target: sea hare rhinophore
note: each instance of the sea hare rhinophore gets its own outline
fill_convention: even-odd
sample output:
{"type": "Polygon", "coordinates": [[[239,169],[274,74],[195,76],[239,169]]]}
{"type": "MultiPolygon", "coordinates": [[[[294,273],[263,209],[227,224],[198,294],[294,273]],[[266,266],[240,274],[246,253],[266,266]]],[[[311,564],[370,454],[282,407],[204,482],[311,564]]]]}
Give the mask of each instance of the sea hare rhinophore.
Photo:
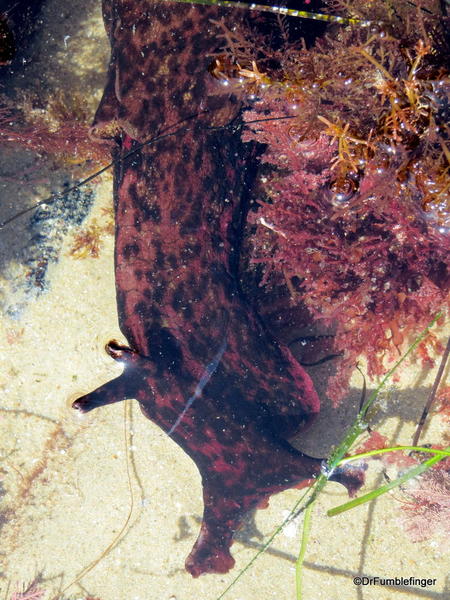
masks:
{"type": "MultiPolygon", "coordinates": [[[[141,2],[110,0],[104,1],[104,16],[112,47],[108,81],[93,127],[99,135],[115,137],[115,157],[121,159],[141,143],[161,133],[179,132],[138,149],[132,156],[116,163],[114,192],[116,220],[115,270],[119,323],[130,347],[111,342],[106,349],[112,357],[125,362],[124,374],[73,403],[81,412],[128,398],[137,398],[145,415],[168,433],[195,462],[203,478],[204,514],[200,534],[185,564],[193,577],[208,572],[226,572],[235,564],[228,548],[246,512],[265,502],[271,494],[288,488],[320,472],[320,462],[295,450],[287,441],[319,411],[319,401],[310,379],[286,348],[272,340],[239,290],[237,267],[244,210],[241,204],[249,179],[247,168],[248,151],[232,128],[221,128],[239,115],[239,103],[207,73],[212,51],[218,47],[216,26],[210,21],[221,18],[237,21],[234,11],[163,2],[141,2]]],[[[350,490],[359,482],[351,476],[342,476],[350,490]]]]}

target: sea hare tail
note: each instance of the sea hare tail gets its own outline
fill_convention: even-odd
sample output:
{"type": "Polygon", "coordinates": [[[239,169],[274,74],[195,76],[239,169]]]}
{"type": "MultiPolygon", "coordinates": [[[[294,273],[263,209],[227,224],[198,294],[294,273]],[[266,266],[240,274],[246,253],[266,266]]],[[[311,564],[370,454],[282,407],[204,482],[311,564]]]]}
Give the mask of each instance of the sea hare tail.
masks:
{"type": "Polygon", "coordinates": [[[195,544],[185,562],[185,568],[195,578],[203,574],[212,573],[226,573],[233,568],[235,561],[230,552],[232,541],[233,533],[242,517],[242,509],[237,502],[229,498],[217,498],[204,487],[204,500],[205,504],[201,528],[195,544]]]}
{"type": "Polygon", "coordinates": [[[316,476],[320,471],[321,460],[308,457],[298,452],[281,440],[262,440],[252,454],[250,463],[245,472],[239,472],[242,461],[237,454],[229,463],[221,462],[220,470],[213,475],[203,473],[203,483],[204,513],[199,536],[185,564],[187,570],[194,577],[207,573],[226,573],[233,567],[235,562],[229,550],[233,542],[233,536],[240,527],[249,511],[258,507],[267,506],[270,496],[291,487],[297,483],[316,476]]]}
{"type": "MultiPolygon", "coordinates": [[[[242,524],[246,514],[254,508],[267,506],[271,495],[317,476],[320,472],[323,460],[309,457],[291,448],[289,450],[281,440],[277,449],[272,446],[272,458],[270,471],[263,465],[268,464],[267,460],[258,462],[258,456],[254,457],[253,478],[249,473],[239,481],[231,476],[232,465],[223,466],[223,474],[217,473],[214,478],[203,477],[204,514],[199,536],[185,564],[187,570],[194,577],[207,573],[226,573],[233,567],[235,562],[230,552],[230,548],[233,542],[233,536],[242,524]],[[278,465],[275,473],[273,464],[278,465]]],[[[345,466],[342,470],[337,468],[330,479],[337,481],[346,487],[350,495],[354,495],[364,481],[364,468],[360,467],[345,466]]]]}

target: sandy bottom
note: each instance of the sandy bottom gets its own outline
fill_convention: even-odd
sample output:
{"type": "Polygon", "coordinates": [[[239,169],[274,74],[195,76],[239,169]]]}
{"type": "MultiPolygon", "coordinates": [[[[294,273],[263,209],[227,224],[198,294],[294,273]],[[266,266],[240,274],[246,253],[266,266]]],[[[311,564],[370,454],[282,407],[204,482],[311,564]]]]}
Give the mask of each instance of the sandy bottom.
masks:
{"type": "MultiPolygon", "coordinates": [[[[58,261],[49,265],[44,292],[31,294],[22,290],[28,271],[21,263],[21,254],[10,256],[6,234],[0,241],[3,265],[10,276],[6,283],[8,307],[19,297],[20,310],[11,311],[2,319],[0,383],[0,440],[1,548],[0,597],[9,599],[15,589],[37,578],[47,600],[60,593],[62,598],[114,600],[216,600],[289,512],[302,492],[294,489],[273,497],[269,507],[250,519],[232,547],[237,567],[227,575],[210,575],[194,580],[184,571],[184,561],[197,536],[202,510],[200,477],[193,463],[159,428],[143,417],[135,401],[106,407],[81,417],[70,408],[71,400],[119,374],[120,368],[104,353],[103,346],[110,338],[123,339],[117,324],[113,267],[113,244],[111,236],[103,235],[100,257],[77,259],[70,255],[76,229],[64,234],[58,261]]],[[[304,573],[304,600],[441,599],[450,598],[449,559],[441,539],[412,544],[400,524],[400,507],[406,498],[400,490],[334,518],[326,517],[326,510],[348,499],[341,485],[330,483],[315,508],[304,573]],[[355,586],[354,576],[435,578],[434,585],[405,587],[355,586]]],[[[233,600],[249,600],[295,598],[295,562],[299,547],[299,528],[291,523],[224,597],[233,600]]],[[[375,427],[395,444],[409,444],[434,375],[413,365],[402,371],[399,382],[387,388],[375,427]]],[[[320,456],[341,434],[355,408],[359,393],[355,388],[339,413],[326,406],[318,422],[299,443],[304,450],[320,456]]],[[[95,189],[96,200],[84,228],[95,219],[100,223],[111,204],[111,181],[106,177],[95,189]]],[[[445,424],[436,415],[429,424],[422,442],[440,443],[445,424]]],[[[369,466],[367,490],[384,482],[376,460],[369,466]]],[[[100,27],[100,13],[95,3],[91,3],[87,31],[100,27]]],[[[49,24],[62,3],[50,2],[49,24]]],[[[54,54],[65,57],[62,36],[54,54]]]]}

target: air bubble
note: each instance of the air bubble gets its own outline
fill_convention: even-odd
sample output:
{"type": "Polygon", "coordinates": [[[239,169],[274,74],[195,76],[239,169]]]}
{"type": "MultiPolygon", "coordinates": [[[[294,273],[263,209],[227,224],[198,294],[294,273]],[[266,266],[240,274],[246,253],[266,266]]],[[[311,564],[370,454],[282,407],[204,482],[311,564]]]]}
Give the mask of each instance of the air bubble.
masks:
{"type": "Polygon", "coordinates": [[[321,469],[321,474],[325,476],[328,480],[331,477],[335,470],[335,467],[331,467],[325,459],[323,462],[322,460],[320,471],[321,469]]]}

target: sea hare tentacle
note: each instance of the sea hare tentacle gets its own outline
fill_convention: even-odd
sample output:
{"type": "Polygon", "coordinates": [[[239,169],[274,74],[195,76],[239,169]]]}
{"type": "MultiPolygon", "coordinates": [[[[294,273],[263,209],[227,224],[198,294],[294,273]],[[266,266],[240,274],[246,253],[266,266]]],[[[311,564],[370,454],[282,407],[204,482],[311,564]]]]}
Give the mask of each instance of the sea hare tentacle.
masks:
{"type": "Polygon", "coordinates": [[[185,565],[195,577],[205,572],[226,572],[234,563],[229,551],[233,536],[247,511],[265,502],[272,493],[284,490],[320,472],[320,460],[309,458],[292,448],[286,440],[319,411],[319,400],[309,377],[286,348],[272,340],[240,292],[237,269],[244,210],[242,203],[250,177],[247,169],[249,152],[231,128],[218,128],[237,116],[239,103],[218,84],[209,82],[208,55],[218,47],[217,33],[211,19],[218,20],[221,15],[235,23],[237,14],[217,8],[146,2],[146,11],[134,1],[106,0],[103,11],[113,50],[108,80],[94,125],[98,135],[116,135],[116,158],[123,158],[116,168],[114,193],[116,220],[115,269],[119,324],[131,347],[109,344],[109,353],[125,363],[124,374],[75,402],[74,407],[84,411],[128,397],[137,398],[145,415],[169,434],[192,458],[201,473],[204,491],[205,513],[200,535],[185,565]],[[139,144],[171,126],[186,124],[176,135],[139,148],[139,144]],[[194,120],[187,118],[197,113],[201,116],[194,120]],[[133,148],[137,152],[124,159],[133,148]]]}

